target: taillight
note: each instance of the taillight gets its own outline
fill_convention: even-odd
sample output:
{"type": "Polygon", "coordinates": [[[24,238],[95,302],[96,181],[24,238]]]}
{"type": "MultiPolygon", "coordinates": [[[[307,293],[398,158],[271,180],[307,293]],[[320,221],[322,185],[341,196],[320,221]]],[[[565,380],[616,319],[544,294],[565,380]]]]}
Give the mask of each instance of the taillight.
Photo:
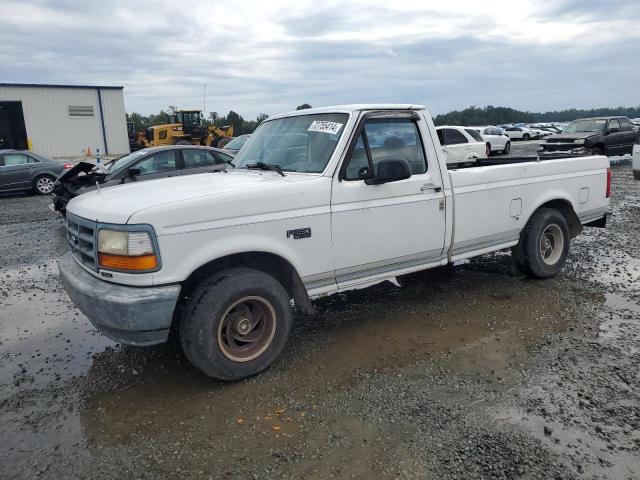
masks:
{"type": "Polygon", "coordinates": [[[64,170],[73,168],[73,164],[69,162],[65,162],[63,166],[64,170]]]}
{"type": "Polygon", "coordinates": [[[611,168],[607,168],[607,174],[606,193],[606,198],[610,198],[611,194],[612,173],[612,172],[611,168]]]}

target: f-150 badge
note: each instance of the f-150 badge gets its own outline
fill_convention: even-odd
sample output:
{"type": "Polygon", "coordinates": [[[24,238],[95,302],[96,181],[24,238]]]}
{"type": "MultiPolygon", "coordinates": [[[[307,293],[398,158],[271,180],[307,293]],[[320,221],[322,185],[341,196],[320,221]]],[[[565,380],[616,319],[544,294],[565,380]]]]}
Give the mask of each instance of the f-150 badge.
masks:
{"type": "Polygon", "coordinates": [[[288,230],[286,233],[287,238],[289,238],[293,236],[294,239],[298,239],[307,238],[311,237],[311,228],[302,228],[300,229],[288,230]]]}

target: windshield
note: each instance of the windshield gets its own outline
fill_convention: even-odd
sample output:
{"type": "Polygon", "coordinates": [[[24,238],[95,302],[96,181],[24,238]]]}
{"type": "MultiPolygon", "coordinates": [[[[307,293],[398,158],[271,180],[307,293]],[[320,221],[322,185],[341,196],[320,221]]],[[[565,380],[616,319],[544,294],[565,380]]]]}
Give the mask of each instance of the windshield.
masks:
{"type": "Polygon", "coordinates": [[[571,123],[564,129],[563,133],[591,132],[604,132],[607,121],[604,119],[586,119],[584,120],[577,120],[571,123]]]}
{"type": "Polygon", "coordinates": [[[132,161],[139,158],[143,155],[149,151],[146,149],[142,149],[119,158],[113,161],[106,165],[107,170],[113,172],[120,169],[128,164],[132,161]]]}
{"type": "Polygon", "coordinates": [[[266,164],[277,165],[284,171],[312,173],[321,173],[326,166],[344,130],[349,115],[342,113],[332,113],[328,114],[310,114],[283,118],[265,122],[261,124],[235,158],[234,163],[237,168],[247,168],[247,166],[261,162],[266,164]]]}
{"type": "Polygon", "coordinates": [[[237,137],[229,142],[224,148],[234,150],[240,150],[250,137],[250,135],[244,135],[237,137]]]}

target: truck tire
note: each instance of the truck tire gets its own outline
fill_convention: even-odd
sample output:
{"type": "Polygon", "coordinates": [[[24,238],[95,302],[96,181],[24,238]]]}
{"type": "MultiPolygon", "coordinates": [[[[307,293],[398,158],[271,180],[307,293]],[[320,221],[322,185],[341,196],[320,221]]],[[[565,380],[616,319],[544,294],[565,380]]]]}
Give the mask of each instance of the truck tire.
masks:
{"type": "Polygon", "coordinates": [[[292,324],[292,315],[289,296],[283,286],[273,277],[261,271],[243,267],[238,267],[217,272],[203,281],[195,290],[186,303],[179,326],[179,334],[183,351],[194,366],[210,377],[230,381],[252,376],[267,368],[280,354],[286,342],[292,324]]]}
{"type": "Polygon", "coordinates": [[[54,186],[55,180],[56,180],[53,176],[44,174],[39,176],[35,178],[33,185],[34,189],[38,195],[47,195],[52,193],[54,186]]]}
{"type": "Polygon", "coordinates": [[[542,208],[535,212],[521,233],[519,243],[512,248],[512,257],[517,268],[526,275],[538,278],[548,278],[557,275],[563,267],[569,251],[570,241],[570,235],[566,218],[558,211],[551,208],[542,208]]]}

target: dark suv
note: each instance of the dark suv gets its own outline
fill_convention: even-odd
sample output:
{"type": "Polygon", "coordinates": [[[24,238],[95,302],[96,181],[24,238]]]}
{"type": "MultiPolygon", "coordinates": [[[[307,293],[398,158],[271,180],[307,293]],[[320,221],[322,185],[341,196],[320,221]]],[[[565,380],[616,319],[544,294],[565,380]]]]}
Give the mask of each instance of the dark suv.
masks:
{"type": "Polygon", "coordinates": [[[631,123],[627,117],[615,116],[617,117],[599,117],[580,119],[571,122],[561,133],[547,137],[540,145],[538,152],[540,157],[552,157],[557,158],[580,155],[604,155],[608,156],[630,154],[638,136],[634,131],[631,123]]]}

